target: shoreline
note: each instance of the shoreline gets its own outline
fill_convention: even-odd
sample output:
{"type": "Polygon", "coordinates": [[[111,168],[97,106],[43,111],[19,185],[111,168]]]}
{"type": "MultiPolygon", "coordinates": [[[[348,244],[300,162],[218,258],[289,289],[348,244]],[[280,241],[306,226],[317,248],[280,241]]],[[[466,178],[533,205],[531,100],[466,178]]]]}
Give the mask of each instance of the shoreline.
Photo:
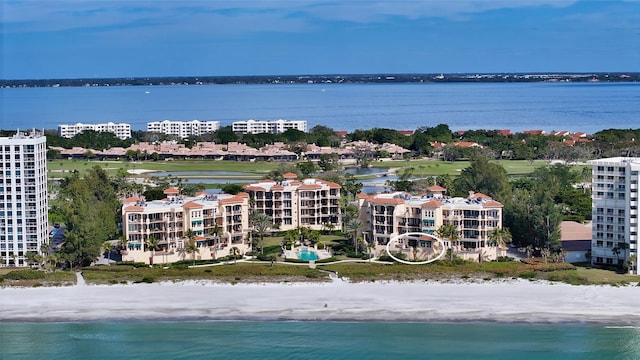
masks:
{"type": "Polygon", "coordinates": [[[548,324],[585,323],[620,326],[640,326],[640,316],[637,312],[635,299],[639,290],[636,286],[617,287],[592,285],[580,286],[512,280],[477,283],[471,282],[440,283],[431,281],[421,282],[384,282],[352,283],[340,280],[327,283],[271,283],[225,284],[199,281],[167,282],[148,284],[114,285],[91,285],[67,287],[32,288],[0,288],[0,322],[189,321],[264,321],[405,322],[471,322],[548,324]]]}

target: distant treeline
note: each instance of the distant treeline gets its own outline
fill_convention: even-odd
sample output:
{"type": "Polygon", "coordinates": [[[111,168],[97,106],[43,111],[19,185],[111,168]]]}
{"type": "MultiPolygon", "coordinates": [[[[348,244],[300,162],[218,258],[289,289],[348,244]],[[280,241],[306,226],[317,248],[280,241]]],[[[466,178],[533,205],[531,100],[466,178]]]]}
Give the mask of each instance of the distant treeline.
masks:
{"type": "Polygon", "coordinates": [[[561,82],[565,81],[576,82],[590,82],[594,81],[607,82],[635,82],[640,81],[640,73],[610,72],[612,73],[501,73],[485,74],[469,73],[447,74],[351,74],[319,75],[223,76],[181,76],[147,77],[97,78],[0,80],[0,87],[52,87],[111,86],[182,85],[239,84],[295,84],[318,83],[411,83],[434,82],[541,82],[546,81],[561,82]]]}

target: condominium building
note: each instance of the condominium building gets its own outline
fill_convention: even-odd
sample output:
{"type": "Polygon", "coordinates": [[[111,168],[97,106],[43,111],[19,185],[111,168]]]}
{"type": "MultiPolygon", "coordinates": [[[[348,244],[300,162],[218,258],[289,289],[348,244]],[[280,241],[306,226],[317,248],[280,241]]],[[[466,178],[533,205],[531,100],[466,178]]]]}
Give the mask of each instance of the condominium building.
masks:
{"type": "Polygon", "coordinates": [[[282,120],[282,119],[270,121],[262,121],[250,119],[246,121],[237,121],[232,123],[232,129],[234,132],[258,134],[259,133],[269,133],[278,134],[283,133],[289,129],[293,129],[305,132],[307,131],[307,121],[301,120],[282,120]]]}
{"type": "Polygon", "coordinates": [[[592,233],[591,262],[595,264],[616,265],[620,266],[631,263],[630,271],[637,272],[638,266],[637,252],[638,246],[638,188],[640,165],[640,158],[615,157],[589,161],[588,164],[592,166],[592,233]]]}
{"type": "MultiPolygon", "coordinates": [[[[446,190],[439,186],[431,186],[426,195],[414,196],[404,192],[396,192],[373,195],[359,194],[358,201],[363,231],[366,237],[364,240],[380,249],[386,246],[392,238],[407,233],[437,234],[437,230],[444,225],[454,224],[460,235],[458,240],[442,239],[446,248],[452,249],[457,256],[474,261],[492,260],[504,255],[504,249],[489,245],[488,241],[493,231],[502,228],[502,204],[481,193],[470,192],[469,197],[447,197],[443,195],[446,190]]],[[[434,245],[431,237],[425,237],[416,244],[409,244],[400,240],[392,246],[393,251],[408,252],[410,247],[429,248],[434,245]]]]}
{"type": "Polygon", "coordinates": [[[237,195],[200,193],[193,197],[183,196],[177,188],[169,188],[164,191],[166,198],[162,200],[147,201],[139,197],[124,199],[122,209],[122,220],[124,236],[127,243],[126,248],[122,253],[122,260],[150,263],[170,263],[175,261],[196,259],[207,260],[226,256],[235,251],[239,254],[243,254],[251,248],[247,233],[248,229],[249,197],[245,192],[237,195]],[[194,241],[198,251],[188,253],[189,241],[194,241]],[[150,239],[157,240],[158,246],[155,250],[149,246],[150,239]],[[192,239],[187,238],[192,234],[192,239]]]}
{"type": "Polygon", "coordinates": [[[0,153],[2,157],[0,164],[0,266],[26,266],[26,256],[28,252],[40,253],[42,244],[48,244],[48,201],[47,192],[46,137],[42,134],[35,131],[27,134],[19,132],[11,137],[0,137],[0,153]]]}
{"type": "Polygon", "coordinates": [[[198,136],[217,131],[220,127],[220,121],[202,121],[198,120],[186,121],[177,121],[166,120],[147,123],[147,131],[150,132],[160,133],[168,135],[173,135],[179,138],[187,138],[191,136],[198,136]]]}
{"type": "Polygon", "coordinates": [[[110,132],[116,135],[120,139],[124,140],[125,139],[131,138],[131,128],[130,124],[124,123],[119,123],[107,122],[109,123],[88,124],[84,123],[68,124],[64,124],[58,125],[58,136],[67,138],[71,138],[80,133],[87,130],[90,130],[98,132],[110,132]]]}
{"type": "Polygon", "coordinates": [[[273,181],[267,180],[257,183],[245,185],[245,189],[252,200],[251,210],[266,214],[272,218],[274,224],[278,226],[279,230],[283,231],[299,227],[307,227],[317,230],[328,229],[340,229],[342,225],[341,214],[339,203],[341,186],[335,183],[318,179],[312,179],[297,180],[296,174],[286,172],[284,181],[273,181]]]}

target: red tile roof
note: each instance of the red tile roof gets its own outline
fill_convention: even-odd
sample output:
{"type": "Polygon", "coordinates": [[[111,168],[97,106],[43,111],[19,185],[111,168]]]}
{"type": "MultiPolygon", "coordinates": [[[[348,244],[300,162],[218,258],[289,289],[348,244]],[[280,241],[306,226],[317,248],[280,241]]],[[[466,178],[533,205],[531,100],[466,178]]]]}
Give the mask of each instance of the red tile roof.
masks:
{"type": "Polygon", "coordinates": [[[436,200],[431,200],[427,202],[426,202],[421,205],[421,207],[431,207],[436,208],[442,206],[442,203],[436,200]]]}
{"type": "Polygon", "coordinates": [[[139,206],[132,205],[125,208],[124,209],[125,212],[130,212],[141,211],[145,210],[143,208],[139,206]]]}
{"type": "Polygon", "coordinates": [[[297,179],[297,174],[292,172],[288,172],[283,174],[284,179],[297,179]]]}
{"type": "Polygon", "coordinates": [[[487,208],[488,207],[502,207],[504,206],[500,203],[492,200],[484,204],[483,207],[487,208]]]}
{"type": "Polygon", "coordinates": [[[201,204],[196,203],[192,201],[190,202],[186,202],[188,203],[183,204],[183,207],[188,209],[195,208],[201,208],[204,206],[201,204]]]}
{"type": "Polygon", "coordinates": [[[171,187],[164,190],[163,193],[167,195],[171,194],[175,194],[175,195],[179,194],[180,190],[174,187],[171,187]]]}
{"type": "Polygon", "coordinates": [[[438,185],[433,185],[428,187],[427,186],[427,190],[433,192],[445,192],[446,190],[446,188],[444,188],[438,185]]]}

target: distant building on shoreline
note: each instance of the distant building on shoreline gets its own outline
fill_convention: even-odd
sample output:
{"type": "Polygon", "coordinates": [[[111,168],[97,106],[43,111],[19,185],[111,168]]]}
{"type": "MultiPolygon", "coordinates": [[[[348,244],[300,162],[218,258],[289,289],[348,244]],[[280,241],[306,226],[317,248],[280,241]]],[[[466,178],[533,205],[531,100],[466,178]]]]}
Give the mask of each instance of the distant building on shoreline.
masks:
{"type": "Polygon", "coordinates": [[[220,127],[220,121],[202,121],[198,120],[184,121],[177,121],[165,120],[146,123],[148,132],[160,133],[168,135],[173,135],[182,139],[192,136],[198,136],[217,131],[220,127]]]}
{"type": "Polygon", "coordinates": [[[614,157],[588,161],[588,164],[592,166],[592,202],[593,206],[592,227],[591,261],[593,264],[622,266],[626,263],[630,265],[630,271],[637,274],[638,264],[637,252],[638,246],[638,183],[640,179],[640,158],[614,157]]]}
{"type": "Polygon", "coordinates": [[[282,119],[270,121],[263,121],[250,119],[245,121],[237,121],[232,123],[232,130],[235,132],[256,134],[261,133],[268,133],[279,134],[291,129],[307,132],[307,121],[303,120],[284,120],[282,119]]]}
{"type": "Polygon", "coordinates": [[[58,125],[58,136],[66,138],[72,138],[76,135],[85,131],[90,130],[98,132],[109,132],[115,134],[118,138],[123,140],[131,138],[131,125],[126,123],[119,123],[107,122],[109,123],[85,124],[87,123],[65,124],[58,125]]]}
{"type": "Polygon", "coordinates": [[[43,134],[34,131],[28,134],[19,132],[11,137],[0,137],[0,149],[4,161],[0,163],[0,170],[2,174],[0,181],[0,266],[27,266],[26,253],[41,253],[48,243],[48,200],[46,155],[47,151],[46,138],[43,134]]]}

